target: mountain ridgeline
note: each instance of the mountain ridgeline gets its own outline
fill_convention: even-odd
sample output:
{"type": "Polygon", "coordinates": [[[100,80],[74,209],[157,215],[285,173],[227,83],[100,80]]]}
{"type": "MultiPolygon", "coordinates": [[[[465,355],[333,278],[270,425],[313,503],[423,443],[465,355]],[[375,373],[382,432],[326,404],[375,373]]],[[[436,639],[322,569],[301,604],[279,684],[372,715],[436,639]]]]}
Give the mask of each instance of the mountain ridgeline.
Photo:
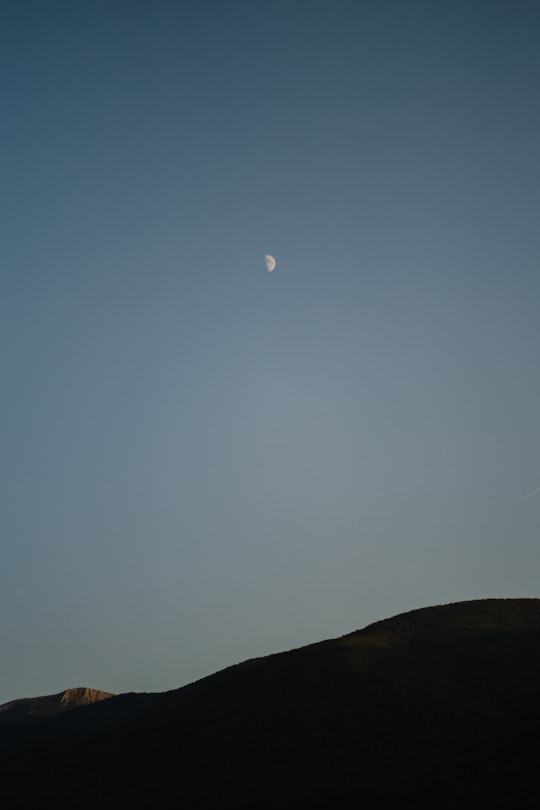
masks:
{"type": "Polygon", "coordinates": [[[540,720],[540,599],[488,599],[420,609],[376,623],[342,637],[236,665],[180,689],[164,693],[108,695],[67,711],[24,712],[15,700],[0,712],[0,776],[5,794],[14,797],[8,806],[16,808],[260,808],[265,810],[339,807],[388,809],[408,805],[423,808],[530,808],[538,806],[540,790],[537,773],[540,750],[537,731],[540,720]]]}

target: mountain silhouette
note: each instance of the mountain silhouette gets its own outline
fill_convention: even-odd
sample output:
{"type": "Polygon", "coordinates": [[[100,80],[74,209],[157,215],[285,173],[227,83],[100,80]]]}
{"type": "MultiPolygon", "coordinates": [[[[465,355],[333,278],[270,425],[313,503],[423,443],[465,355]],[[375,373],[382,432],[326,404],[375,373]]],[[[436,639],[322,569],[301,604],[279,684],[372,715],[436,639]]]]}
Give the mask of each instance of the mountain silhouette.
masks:
{"type": "Polygon", "coordinates": [[[239,664],[177,690],[151,694],[125,694],[44,717],[0,712],[0,776],[4,790],[13,798],[10,807],[113,808],[260,808],[265,810],[338,807],[365,808],[528,808],[537,807],[540,704],[540,599],[487,599],[420,609],[376,623],[342,637],[239,664]]]}

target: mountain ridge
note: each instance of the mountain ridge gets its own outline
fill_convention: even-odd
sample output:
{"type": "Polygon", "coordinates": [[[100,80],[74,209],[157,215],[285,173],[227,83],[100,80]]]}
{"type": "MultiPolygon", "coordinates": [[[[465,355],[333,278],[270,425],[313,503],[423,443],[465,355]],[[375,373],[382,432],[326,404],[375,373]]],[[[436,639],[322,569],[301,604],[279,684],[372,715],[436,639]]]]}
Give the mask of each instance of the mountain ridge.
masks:
{"type": "MultiPolygon", "coordinates": [[[[536,731],[540,716],[540,599],[494,599],[452,603],[410,611],[342,636],[284,652],[245,661],[170,692],[142,694],[128,693],[53,716],[24,720],[8,728],[0,722],[0,774],[9,785],[30,772],[42,795],[55,796],[56,807],[68,807],[75,790],[81,807],[128,807],[154,805],[156,785],[160,785],[160,807],[282,808],[327,807],[336,804],[388,808],[407,797],[419,807],[532,807],[536,758],[540,753],[536,731]],[[77,785],[89,782],[88,793],[81,799],[77,785]],[[364,804],[354,804],[359,795],[366,797],[364,804]]],[[[36,791],[25,785],[24,807],[39,799],[36,791]]]]}

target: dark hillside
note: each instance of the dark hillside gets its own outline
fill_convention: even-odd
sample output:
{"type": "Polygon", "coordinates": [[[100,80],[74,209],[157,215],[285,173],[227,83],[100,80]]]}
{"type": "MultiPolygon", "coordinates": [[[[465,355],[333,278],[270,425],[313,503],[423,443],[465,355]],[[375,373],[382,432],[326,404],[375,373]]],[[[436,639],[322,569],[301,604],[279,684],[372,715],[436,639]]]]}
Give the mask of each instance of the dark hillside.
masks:
{"type": "Polygon", "coordinates": [[[0,750],[4,785],[19,785],[17,807],[55,806],[60,807],[267,808],[394,807],[409,803],[419,807],[464,808],[537,807],[536,765],[540,749],[536,734],[540,717],[540,599],[476,601],[423,609],[383,621],[340,638],[237,665],[183,688],[159,695],[125,695],[51,718],[23,722],[16,728],[0,724],[0,750]]]}

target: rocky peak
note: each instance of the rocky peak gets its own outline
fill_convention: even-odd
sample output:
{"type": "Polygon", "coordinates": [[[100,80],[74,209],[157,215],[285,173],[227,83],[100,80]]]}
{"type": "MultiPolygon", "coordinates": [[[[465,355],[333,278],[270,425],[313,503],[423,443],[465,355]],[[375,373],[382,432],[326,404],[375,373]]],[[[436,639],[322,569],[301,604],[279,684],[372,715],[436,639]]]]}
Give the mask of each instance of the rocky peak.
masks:
{"type": "Polygon", "coordinates": [[[0,706],[0,710],[4,717],[42,717],[52,715],[86,705],[92,704],[113,697],[112,693],[84,687],[69,688],[57,694],[13,700],[0,706]]]}

